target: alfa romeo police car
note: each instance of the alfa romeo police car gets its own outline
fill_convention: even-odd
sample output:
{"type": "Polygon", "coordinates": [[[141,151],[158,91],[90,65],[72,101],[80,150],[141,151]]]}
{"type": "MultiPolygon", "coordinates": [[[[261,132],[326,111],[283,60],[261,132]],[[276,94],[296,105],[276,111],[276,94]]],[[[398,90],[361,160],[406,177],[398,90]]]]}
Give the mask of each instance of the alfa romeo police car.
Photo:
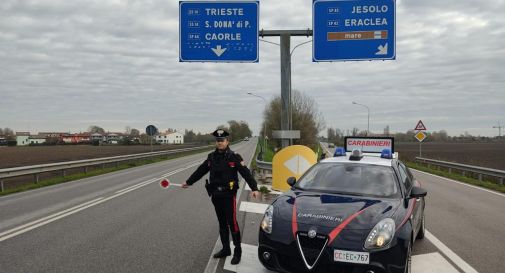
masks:
{"type": "Polygon", "coordinates": [[[411,250],[416,238],[421,240],[424,236],[424,213],[426,190],[422,189],[407,167],[400,161],[394,147],[392,138],[345,138],[345,148],[337,148],[335,157],[326,159],[314,165],[297,181],[292,177],[288,179],[288,184],[292,186],[291,190],[275,199],[266,211],[260,226],[258,254],[261,262],[268,269],[280,272],[388,273],[411,272],[411,250]]]}

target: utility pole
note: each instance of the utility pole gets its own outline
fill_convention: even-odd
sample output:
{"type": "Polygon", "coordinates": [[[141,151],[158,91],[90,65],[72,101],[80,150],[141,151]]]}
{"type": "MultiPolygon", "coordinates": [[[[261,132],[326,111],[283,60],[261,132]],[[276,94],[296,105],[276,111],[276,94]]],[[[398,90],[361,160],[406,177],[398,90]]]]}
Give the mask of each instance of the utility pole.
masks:
{"type": "Polygon", "coordinates": [[[499,137],[501,137],[501,129],[504,128],[505,128],[505,126],[503,126],[500,124],[496,125],[498,126],[494,126],[492,127],[499,130],[499,137]]]}

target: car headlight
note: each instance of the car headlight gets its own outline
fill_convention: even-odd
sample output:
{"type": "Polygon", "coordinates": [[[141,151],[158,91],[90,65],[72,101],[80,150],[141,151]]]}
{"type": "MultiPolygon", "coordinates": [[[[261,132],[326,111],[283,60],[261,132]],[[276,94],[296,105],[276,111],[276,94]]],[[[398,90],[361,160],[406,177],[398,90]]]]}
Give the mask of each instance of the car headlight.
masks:
{"type": "Polygon", "coordinates": [[[390,218],[387,218],[382,220],[378,223],[375,226],[371,231],[367,237],[364,247],[367,249],[377,249],[387,247],[391,242],[394,236],[395,230],[395,224],[394,220],[390,218]]]}
{"type": "Polygon", "coordinates": [[[269,205],[266,210],[262,222],[261,220],[261,225],[260,225],[262,230],[267,233],[270,234],[272,233],[273,213],[274,209],[272,205],[269,205]]]}

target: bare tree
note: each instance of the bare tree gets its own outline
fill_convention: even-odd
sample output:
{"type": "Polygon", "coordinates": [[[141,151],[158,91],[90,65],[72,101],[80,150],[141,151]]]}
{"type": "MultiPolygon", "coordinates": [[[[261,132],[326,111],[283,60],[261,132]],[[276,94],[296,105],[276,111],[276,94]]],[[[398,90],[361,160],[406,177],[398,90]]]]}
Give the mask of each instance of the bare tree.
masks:
{"type": "Polygon", "coordinates": [[[140,131],[137,129],[133,128],[132,130],[131,128],[130,135],[132,137],[139,137],[140,135],[140,131]]]}
{"type": "Polygon", "coordinates": [[[98,133],[102,134],[105,133],[105,130],[102,128],[98,126],[94,125],[93,125],[89,127],[88,130],[89,133],[98,133]]]}
{"type": "MultiPolygon", "coordinates": [[[[314,99],[300,92],[295,90],[292,95],[292,124],[293,130],[300,130],[300,140],[295,140],[295,144],[307,145],[308,146],[314,147],[318,144],[317,137],[318,133],[325,128],[325,124],[324,119],[314,99]]],[[[271,139],[273,130],[280,130],[281,118],[281,99],[279,95],[273,99],[265,110],[264,115],[264,122],[266,122],[267,132],[267,136],[271,139]]]]}

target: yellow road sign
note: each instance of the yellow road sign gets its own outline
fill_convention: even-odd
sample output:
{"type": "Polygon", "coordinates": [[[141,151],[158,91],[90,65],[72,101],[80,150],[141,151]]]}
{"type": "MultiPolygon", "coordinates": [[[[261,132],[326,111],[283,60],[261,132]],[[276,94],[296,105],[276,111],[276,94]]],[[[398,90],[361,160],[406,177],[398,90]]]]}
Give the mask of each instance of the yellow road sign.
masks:
{"type": "Polygon", "coordinates": [[[292,177],[299,179],[304,172],[317,162],[317,155],[308,147],[300,145],[292,145],[294,146],[289,146],[276,153],[273,159],[272,166],[272,189],[280,191],[287,191],[290,187],[287,183],[287,178],[292,177]]]}
{"type": "Polygon", "coordinates": [[[422,131],[420,131],[415,134],[415,138],[420,142],[422,142],[425,138],[426,140],[427,135],[422,131]]]}

